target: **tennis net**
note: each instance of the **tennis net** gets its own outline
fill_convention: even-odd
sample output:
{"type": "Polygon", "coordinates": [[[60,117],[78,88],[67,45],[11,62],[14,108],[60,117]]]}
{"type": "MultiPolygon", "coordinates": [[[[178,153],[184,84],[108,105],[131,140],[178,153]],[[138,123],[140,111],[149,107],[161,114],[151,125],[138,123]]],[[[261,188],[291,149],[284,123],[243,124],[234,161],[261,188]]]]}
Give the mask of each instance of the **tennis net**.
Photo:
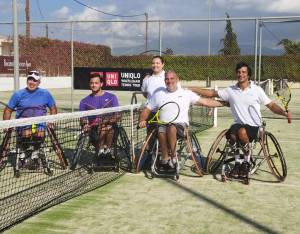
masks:
{"type": "MultiPolygon", "coordinates": [[[[134,168],[133,159],[140,148],[146,135],[146,129],[136,129],[140,112],[143,107],[139,104],[133,105],[80,112],[58,114],[56,115],[4,121],[0,121],[0,230],[4,230],[14,224],[42,210],[71,198],[99,187],[118,178],[126,171],[130,171],[134,168]],[[95,170],[95,158],[98,154],[97,145],[93,144],[91,130],[88,135],[82,128],[83,122],[87,120],[96,120],[104,126],[112,126],[113,132],[113,138],[111,154],[117,164],[113,164],[114,168],[109,170],[102,168],[95,170]],[[84,136],[87,140],[83,144],[79,144],[84,136]],[[76,164],[73,169],[72,166],[76,160],[76,164]]],[[[192,107],[190,113],[192,131],[201,131],[213,126],[213,115],[208,115],[209,109],[202,107],[192,107]]],[[[111,128],[102,128],[98,135],[105,129],[111,128]]]]}

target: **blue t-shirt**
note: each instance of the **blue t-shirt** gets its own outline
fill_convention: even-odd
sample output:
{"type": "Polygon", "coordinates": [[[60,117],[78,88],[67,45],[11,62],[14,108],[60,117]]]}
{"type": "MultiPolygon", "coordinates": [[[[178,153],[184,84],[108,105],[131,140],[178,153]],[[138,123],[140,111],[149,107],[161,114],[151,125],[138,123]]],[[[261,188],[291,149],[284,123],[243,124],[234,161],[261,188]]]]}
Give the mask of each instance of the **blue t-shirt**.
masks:
{"type": "Polygon", "coordinates": [[[26,88],[25,88],[15,92],[10,99],[8,105],[9,108],[16,111],[16,118],[23,118],[39,116],[43,116],[47,114],[47,107],[52,108],[55,104],[55,102],[52,96],[49,91],[45,89],[39,88],[33,91],[31,91],[26,88]]]}

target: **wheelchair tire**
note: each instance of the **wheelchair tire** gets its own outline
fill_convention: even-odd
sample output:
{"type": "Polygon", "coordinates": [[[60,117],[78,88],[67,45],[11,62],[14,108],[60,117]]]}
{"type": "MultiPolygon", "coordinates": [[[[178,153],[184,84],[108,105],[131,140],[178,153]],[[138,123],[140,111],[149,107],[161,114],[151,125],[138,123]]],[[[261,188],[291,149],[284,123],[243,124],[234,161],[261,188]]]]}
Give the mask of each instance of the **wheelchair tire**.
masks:
{"type": "Polygon", "coordinates": [[[78,163],[83,150],[87,144],[89,140],[89,138],[88,134],[84,133],[81,133],[79,137],[79,139],[76,146],[75,152],[73,156],[72,162],[70,168],[70,170],[75,170],[78,163]]]}
{"type": "Polygon", "coordinates": [[[136,172],[139,173],[143,167],[144,164],[148,157],[152,158],[152,155],[148,155],[151,154],[151,150],[153,149],[149,149],[150,147],[148,146],[155,134],[156,134],[157,130],[155,129],[153,129],[148,135],[141,149],[139,157],[137,160],[136,165],[136,172]]]}
{"type": "Polygon", "coordinates": [[[209,151],[207,158],[205,167],[207,173],[215,173],[223,162],[226,156],[225,153],[225,149],[227,142],[226,136],[226,132],[229,130],[227,128],[220,133],[214,141],[209,151]]]}
{"type": "Polygon", "coordinates": [[[0,147],[0,171],[1,171],[5,168],[8,161],[7,157],[8,157],[10,147],[10,143],[11,139],[12,129],[8,129],[8,130],[5,135],[3,139],[2,143],[0,147]]]}
{"type": "Polygon", "coordinates": [[[60,143],[59,142],[57,138],[56,134],[53,128],[49,127],[47,127],[47,128],[51,143],[52,143],[52,147],[54,150],[60,162],[61,167],[63,170],[67,168],[68,164],[68,162],[65,155],[60,143]]]}
{"type": "MultiPolygon", "coordinates": [[[[201,168],[201,165],[197,159],[197,150],[192,146],[194,146],[193,143],[192,134],[190,132],[187,134],[186,145],[187,149],[191,156],[194,163],[194,167],[193,168],[194,172],[200,176],[203,176],[203,168],[201,168]]],[[[195,136],[196,140],[197,142],[197,138],[195,136]]]]}
{"type": "Polygon", "coordinates": [[[265,154],[267,157],[267,161],[273,175],[280,181],[284,181],[287,175],[287,168],[285,159],[281,148],[279,143],[275,137],[272,133],[266,131],[265,134],[264,144],[265,154]]]}
{"type": "Polygon", "coordinates": [[[205,169],[205,161],[200,144],[195,134],[196,133],[192,133],[191,135],[191,139],[193,150],[195,153],[196,159],[199,164],[199,166],[202,171],[202,173],[205,169]]]}
{"type": "Polygon", "coordinates": [[[117,132],[118,132],[117,135],[117,154],[120,155],[120,166],[121,168],[126,170],[127,171],[131,171],[132,169],[132,161],[130,151],[130,142],[126,132],[124,128],[122,127],[118,127],[117,132]]]}

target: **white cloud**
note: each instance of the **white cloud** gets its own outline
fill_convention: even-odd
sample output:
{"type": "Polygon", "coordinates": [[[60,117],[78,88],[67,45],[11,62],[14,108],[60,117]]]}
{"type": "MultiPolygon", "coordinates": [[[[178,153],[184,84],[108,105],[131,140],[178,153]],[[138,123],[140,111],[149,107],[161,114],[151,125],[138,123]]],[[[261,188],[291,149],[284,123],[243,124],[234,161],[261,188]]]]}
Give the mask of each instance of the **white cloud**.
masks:
{"type": "Polygon", "coordinates": [[[70,11],[68,7],[64,6],[63,7],[59,9],[54,12],[54,16],[59,19],[65,19],[69,18],[69,15],[70,11]]]}
{"type": "Polygon", "coordinates": [[[269,11],[281,13],[283,12],[286,13],[295,13],[299,14],[300,10],[300,1],[298,0],[276,0],[278,1],[273,1],[267,6],[267,10],[269,11]]]}
{"type": "Polygon", "coordinates": [[[222,7],[226,7],[227,9],[242,10],[249,11],[248,15],[251,15],[249,14],[251,10],[256,10],[261,12],[276,13],[294,13],[299,14],[300,10],[300,1],[296,0],[263,0],[265,1],[259,0],[251,0],[253,1],[245,0],[212,0],[216,6],[222,7]]]}
{"type": "MultiPolygon", "coordinates": [[[[85,23],[78,23],[74,25],[75,33],[75,37],[81,37],[83,31],[85,36],[92,38],[100,38],[102,42],[109,44],[107,45],[113,44],[115,48],[119,47],[123,47],[138,46],[144,43],[143,39],[145,34],[145,22],[103,22],[89,23],[83,22],[85,23]],[[77,35],[76,30],[80,32],[77,35]]],[[[94,10],[88,8],[84,8],[82,12],[72,15],[68,7],[63,7],[55,12],[57,18],[63,19],[80,21],[95,20],[102,20],[106,17],[104,15],[94,10]]],[[[168,23],[166,27],[163,27],[163,35],[174,36],[178,37],[182,35],[181,24],[176,22],[174,23],[168,23]]],[[[158,23],[149,23],[148,32],[148,37],[149,41],[153,38],[158,39],[158,23]]],[[[110,4],[112,5],[101,6],[101,11],[113,13],[117,14],[120,11],[117,6],[110,4]]],[[[123,20],[120,18],[114,18],[114,20],[123,20]]],[[[96,7],[92,8],[100,9],[96,7]]]]}

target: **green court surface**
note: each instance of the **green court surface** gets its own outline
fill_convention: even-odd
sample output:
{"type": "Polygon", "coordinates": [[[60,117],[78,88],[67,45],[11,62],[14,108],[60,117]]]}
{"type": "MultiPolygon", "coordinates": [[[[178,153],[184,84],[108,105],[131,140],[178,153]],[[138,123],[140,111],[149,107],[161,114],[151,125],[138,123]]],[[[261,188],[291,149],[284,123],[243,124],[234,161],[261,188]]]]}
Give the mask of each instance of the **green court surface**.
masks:
{"type": "MultiPolygon", "coordinates": [[[[267,129],[275,135],[281,144],[287,162],[288,172],[286,180],[280,184],[276,182],[275,177],[269,176],[262,171],[250,181],[250,185],[245,185],[236,181],[222,183],[211,175],[206,175],[202,178],[181,176],[178,182],[172,180],[155,178],[151,180],[146,178],[143,173],[137,174],[126,174],[119,179],[105,186],[46,210],[28,219],[6,231],[5,233],[143,233],[262,233],[299,233],[300,219],[300,160],[299,156],[300,148],[300,119],[289,125],[286,120],[267,119],[267,129]]],[[[206,155],[214,139],[221,130],[229,126],[232,120],[229,116],[228,109],[222,109],[220,113],[217,127],[198,134],[198,138],[206,155]]],[[[300,89],[292,89],[293,97],[290,108],[299,119],[300,103],[300,89]]],[[[61,101],[68,99],[61,97],[61,101]]],[[[265,111],[263,115],[269,115],[265,111]]]]}

